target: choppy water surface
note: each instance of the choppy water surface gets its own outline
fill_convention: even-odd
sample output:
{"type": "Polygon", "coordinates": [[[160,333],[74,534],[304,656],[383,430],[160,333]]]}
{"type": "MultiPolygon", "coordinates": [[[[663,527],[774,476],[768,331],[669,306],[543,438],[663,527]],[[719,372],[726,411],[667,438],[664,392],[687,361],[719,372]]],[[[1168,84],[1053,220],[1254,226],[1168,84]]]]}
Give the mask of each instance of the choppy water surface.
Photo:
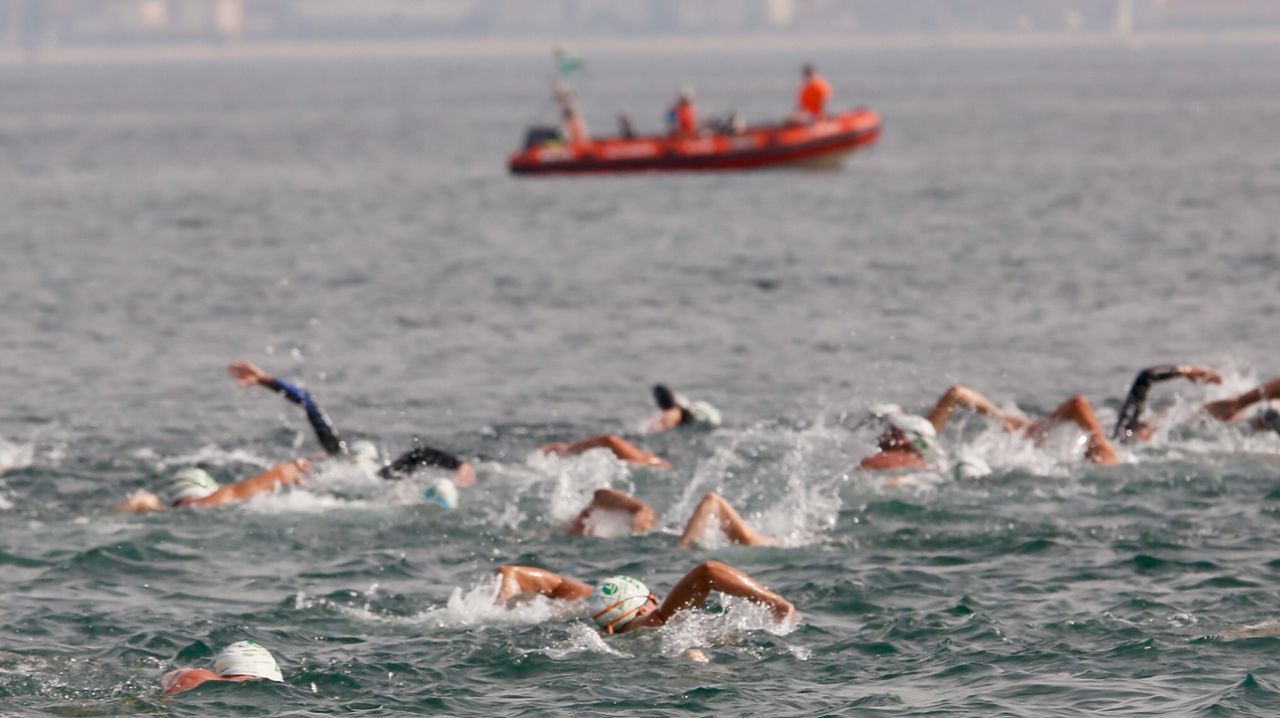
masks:
{"type": "MultiPolygon", "coordinates": [[[[957,482],[941,467],[894,484],[854,469],[875,436],[857,423],[868,405],[893,400],[919,411],[957,380],[1035,413],[1083,391],[1109,424],[1135,370],[1159,362],[1213,363],[1228,374],[1225,387],[1160,386],[1155,395],[1185,419],[1199,403],[1280,374],[1277,314],[1280,52],[1267,48],[865,53],[816,57],[844,104],[869,103],[886,116],[885,140],[841,172],[514,181],[502,161],[544,102],[543,58],[0,68],[0,358],[0,705],[5,715],[623,714],[1273,715],[1280,706],[1277,611],[1280,438],[1183,420],[1109,469],[1080,464],[1069,435],[1038,451],[970,418],[943,435],[945,455],[977,450],[997,469],[987,480],[957,482]],[[110,504],[192,462],[228,481],[316,448],[299,412],[266,393],[235,388],[223,366],[241,356],[308,385],[343,428],[397,452],[417,435],[476,460],[479,482],[452,514],[421,502],[424,480],[385,485],[327,466],[303,490],[215,510],[136,516],[113,513],[110,504]],[[538,563],[587,580],[630,572],[661,593],[706,557],[740,566],[796,603],[803,618],[792,631],[731,600],[651,634],[601,640],[584,621],[540,602],[510,611],[492,607],[492,569],[503,562],[538,563]],[[158,676],[250,636],[281,658],[286,684],[211,685],[173,699],[159,695],[158,676]],[[663,515],[663,531],[629,539],[565,538],[556,531],[598,486],[630,489],[663,515]],[[716,488],[785,548],[675,547],[678,534],[699,496],[716,488]],[[728,421],[719,432],[639,436],[656,379],[719,403],[728,421]],[[673,471],[629,470],[605,456],[546,459],[534,447],[605,430],[630,433],[674,463],[673,471]],[[704,647],[708,666],[679,658],[688,646],[704,647]]],[[[606,127],[621,108],[651,127],[678,86],[695,84],[704,113],[734,107],[751,119],[779,115],[789,105],[799,55],[594,57],[579,86],[590,124],[606,127]]]]}

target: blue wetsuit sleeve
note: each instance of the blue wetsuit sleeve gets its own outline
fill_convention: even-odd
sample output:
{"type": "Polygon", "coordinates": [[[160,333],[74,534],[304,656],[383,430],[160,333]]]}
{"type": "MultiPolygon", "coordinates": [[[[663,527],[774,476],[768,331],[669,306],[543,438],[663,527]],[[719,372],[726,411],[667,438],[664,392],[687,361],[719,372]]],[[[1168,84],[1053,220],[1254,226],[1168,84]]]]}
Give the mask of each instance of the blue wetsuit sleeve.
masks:
{"type": "Polygon", "coordinates": [[[444,451],[427,446],[418,446],[405,453],[380,470],[379,474],[382,478],[391,479],[397,479],[406,476],[421,467],[433,467],[451,470],[456,470],[462,466],[464,462],[456,456],[444,451]]]}
{"type": "Polygon", "coordinates": [[[1181,376],[1177,366],[1167,365],[1143,369],[1135,378],[1128,395],[1119,413],[1117,424],[1113,432],[1113,439],[1126,439],[1132,436],[1141,425],[1140,417],[1145,405],[1146,400],[1152,384],[1181,376]]]}
{"type": "Polygon", "coordinates": [[[332,421],[316,403],[308,392],[283,380],[273,378],[262,385],[283,396],[293,403],[302,406],[321,446],[331,456],[347,454],[346,444],[340,437],[332,421]]]}

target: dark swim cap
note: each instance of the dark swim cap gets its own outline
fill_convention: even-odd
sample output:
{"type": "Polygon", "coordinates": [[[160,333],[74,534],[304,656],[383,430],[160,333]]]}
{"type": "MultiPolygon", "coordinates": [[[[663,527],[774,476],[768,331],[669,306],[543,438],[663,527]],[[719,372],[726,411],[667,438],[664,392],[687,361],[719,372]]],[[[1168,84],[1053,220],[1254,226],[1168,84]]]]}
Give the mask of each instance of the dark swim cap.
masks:
{"type": "Polygon", "coordinates": [[[1261,416],[1261,423],[1266,427],[1280,434],[1280,412],[1272,408],[1268,408],[1261,416]]]}
{"type": "Polygon", "coordinates": [[[661,384],[656,384],[653,388],[653,396],[659,408],[665,411],[674,408],[678,407],[674,392],[666,386],[661,384]]]}

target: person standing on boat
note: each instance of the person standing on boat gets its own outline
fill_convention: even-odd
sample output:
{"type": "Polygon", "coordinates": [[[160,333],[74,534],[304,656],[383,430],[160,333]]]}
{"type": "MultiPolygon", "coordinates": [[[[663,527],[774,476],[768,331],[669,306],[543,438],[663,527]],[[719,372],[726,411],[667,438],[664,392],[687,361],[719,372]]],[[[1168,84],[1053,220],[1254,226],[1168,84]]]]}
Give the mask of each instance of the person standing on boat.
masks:
{"type": "Polygon", "coordinates": [[[829,83],[816,72],[815,66],[811,63],[806,63],[802,69],[803,82],[797,96],[797,111],[791,116],[792,121],[802,123],[810,123],[825,117],[825,106],[831,97],[832,91],[829,83]]]}
{"type": "Polygon", "coordinates": [[[589,140],[589,135],[585,122],[573,96],[572,90],[566,85],[557,81],[553,88],[553,97],[557,104],[561,107],[562,123],[561,133],[566,143],[573,145],[586,144],[589,140]]]}
{"type": "Polygon", "coordinates": [[[698,132],[698,122],[693,90],[689,88],[683,88],[680,93],[675,103],[668,111],[667,120],[669,131],[672,135],[685,136],[695,136],[698,132]]]}

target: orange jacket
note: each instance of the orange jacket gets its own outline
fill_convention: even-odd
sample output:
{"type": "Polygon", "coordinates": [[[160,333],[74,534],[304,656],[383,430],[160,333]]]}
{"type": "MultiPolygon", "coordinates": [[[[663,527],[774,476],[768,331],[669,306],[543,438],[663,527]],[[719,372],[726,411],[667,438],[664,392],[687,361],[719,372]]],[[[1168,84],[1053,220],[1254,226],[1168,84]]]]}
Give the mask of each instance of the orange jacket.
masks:
{"type": "Polygon", "coordinates": [[[798,94],[797,104],[800,109],[815,118],[824,116],[825,105],[832,93],[831,88],[827,81],[815,73],[801,88],[798,94]]]}
{"type": "Polygon", "coordinates": [[[695,105],[691,102],[682,102],[676,104],[672,110],[675,119],[674,128],[679,134],[696,134],[698,129],[697,115],[695,105]]]}

